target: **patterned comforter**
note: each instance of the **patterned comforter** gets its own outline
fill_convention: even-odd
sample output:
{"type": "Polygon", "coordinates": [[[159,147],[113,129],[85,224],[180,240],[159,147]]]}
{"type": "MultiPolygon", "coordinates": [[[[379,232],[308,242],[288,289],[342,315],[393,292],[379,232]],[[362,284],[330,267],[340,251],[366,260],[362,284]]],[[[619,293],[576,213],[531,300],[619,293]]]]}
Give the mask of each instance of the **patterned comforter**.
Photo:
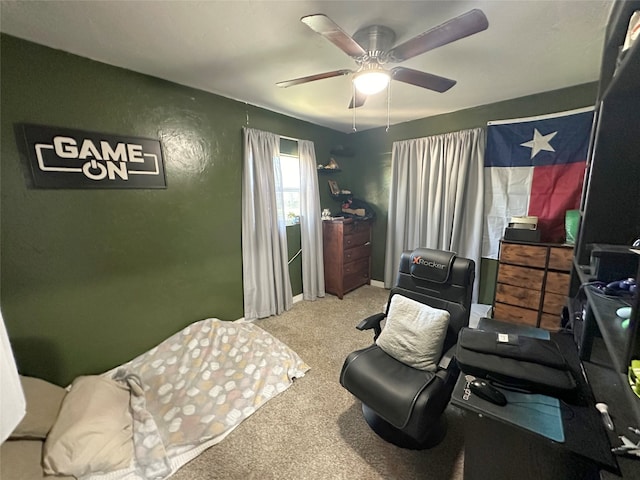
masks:
{"type": "Polygon", "coordinates": [[[215,319],[208,319],[190,325],[149,351],[127,363],[104,374],[129,385],[133,423],[134,461],[129,469],[87,477],[93,480],[136,479],[150,480],[167,478],[185,463],[222,439],[267,401],[288,388],[295,378],[302,377],[309,368],[296,353],[273,336],[252,323],[226,322],[215,319]]]}

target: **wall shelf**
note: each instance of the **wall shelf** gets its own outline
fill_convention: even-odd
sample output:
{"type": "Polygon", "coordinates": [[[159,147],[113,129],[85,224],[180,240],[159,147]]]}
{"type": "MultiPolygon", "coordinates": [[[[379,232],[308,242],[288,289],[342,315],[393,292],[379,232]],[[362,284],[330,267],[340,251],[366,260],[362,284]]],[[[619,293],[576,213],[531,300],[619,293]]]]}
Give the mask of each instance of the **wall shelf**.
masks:
{"type": "MultiPolygon", "coordinates": [[[[592,244],[630,245],[640,234],[640,136],[637,131],[640,120],[640,41],[636,40],[620,60],[619,55],[633,11],[640,10],[640,0],[625,1],[617,0],[613,5],[608,21],[601,65],[601,73],[580,210],[581,214],[572,268],[568,307],[585,372],[597,402],[607,403],[615,424],[615,432],[608,432],[612,446],[620,445],[619,435],[625,435],[634,441],[638,440],[632,433],[629,437],[628,427],[640,428],[640,400],[628,386],[627,371],[631,359],[640,359],[640,318],[637,298],[633,300],[606,296],[590,285],[594,279],[589,267],[592,244]],[[616,309],[633,303],[629,328],[622,328],[622,319],[616,315],[616,309]]],[[[640,459],[618,458],[623,478],[640,478],[640,459]]]]}

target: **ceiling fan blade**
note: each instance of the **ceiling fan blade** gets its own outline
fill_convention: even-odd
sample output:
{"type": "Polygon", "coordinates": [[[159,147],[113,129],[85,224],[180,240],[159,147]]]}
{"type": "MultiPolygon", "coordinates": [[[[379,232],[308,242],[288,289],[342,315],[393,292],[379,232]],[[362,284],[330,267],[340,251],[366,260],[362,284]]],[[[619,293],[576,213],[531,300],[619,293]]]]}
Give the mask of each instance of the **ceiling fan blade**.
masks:
{"type": "Polygon", "coordinates": [[[322,14],[316,14],[302,17],[300,20],[317,33],[324,37],[335,45],[348,55],[352,57],[359,57],[365,55],[366,51],[350,36],[346,33],[326,15],[322,14]]]}
{"type": "Polygon", "coordinates": [[[314,81],[319,80],[340,76],[347,75],[353,72],[347,69],[342,69],[313,75],[289,80],[276,83],[277,86],[284,88],[314,81]]]}
{"type": "Polygon", "coordinates": [[[388,54],[390,61],[399,62],[406,60],[436,48],[487,29],[488,27],[488,21],[484,13],[477,8],[465,13],[427,31],[391,49],[388,54]]]}
{"type": "Polygon", "coordinates": [[[354,94],[349,105],[348,109],[357,108],[363,106],[368,97],[364,94],[358,91],[359,90],[354,90],[354,94]]]}
{"type": "Polygon", "coordinates": [[[457,82],[454,80],[428,73],[404,67],[396,67],[391,70],[392,78],[405,83],[421,87],[442,93],[453,87],[457,82]]]}

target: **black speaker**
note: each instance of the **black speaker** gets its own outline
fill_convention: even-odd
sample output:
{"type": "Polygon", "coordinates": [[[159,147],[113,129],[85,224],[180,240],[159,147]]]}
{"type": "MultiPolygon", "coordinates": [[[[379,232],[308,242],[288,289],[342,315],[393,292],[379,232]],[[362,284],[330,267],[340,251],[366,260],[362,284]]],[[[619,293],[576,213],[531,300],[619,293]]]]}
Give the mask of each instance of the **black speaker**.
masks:
{"type": "Polygon", "coordinates": [[[593,244],[591,252],[591,271],[597,281],[608,283],[626,278],[635,278],[638,270],[640,254],[636,253],[630,246],[623,245],[593,244]]]}

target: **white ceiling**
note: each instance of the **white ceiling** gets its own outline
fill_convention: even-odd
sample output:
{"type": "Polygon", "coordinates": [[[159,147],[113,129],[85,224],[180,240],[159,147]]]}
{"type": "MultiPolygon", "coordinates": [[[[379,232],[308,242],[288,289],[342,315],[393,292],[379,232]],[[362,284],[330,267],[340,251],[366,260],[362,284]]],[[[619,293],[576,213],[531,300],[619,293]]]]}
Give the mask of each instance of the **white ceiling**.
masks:
{"type": "MultiPolygon", "coordinates": [[[[276,87],[276,82],[339,69],[355,69],[355,62],[343,52],[299,21],[302,16],[323,12],[350,35],[362,27],[381,23],[396,32],[396,45],[475,7],[483,10],[489,21],[489,29],[402,62],[403,66],[454,79],[459,83],[444,94],[393,81],[390,90],[390,124],[394,124],[598,80],[605,24],[610,10],[611,0],[365,1],[215,1],[57,1],[1,0],[0,31],[89,58],[200,89],[345,132],[353,131],[353,110],[347,109],[352,93],[350,77],[343,76],[285,88],[276,87]]],[[[364,106],[355,110],[357,130],[387,125],[387,95],[383,93],[369,98],[364,106]]]]}

